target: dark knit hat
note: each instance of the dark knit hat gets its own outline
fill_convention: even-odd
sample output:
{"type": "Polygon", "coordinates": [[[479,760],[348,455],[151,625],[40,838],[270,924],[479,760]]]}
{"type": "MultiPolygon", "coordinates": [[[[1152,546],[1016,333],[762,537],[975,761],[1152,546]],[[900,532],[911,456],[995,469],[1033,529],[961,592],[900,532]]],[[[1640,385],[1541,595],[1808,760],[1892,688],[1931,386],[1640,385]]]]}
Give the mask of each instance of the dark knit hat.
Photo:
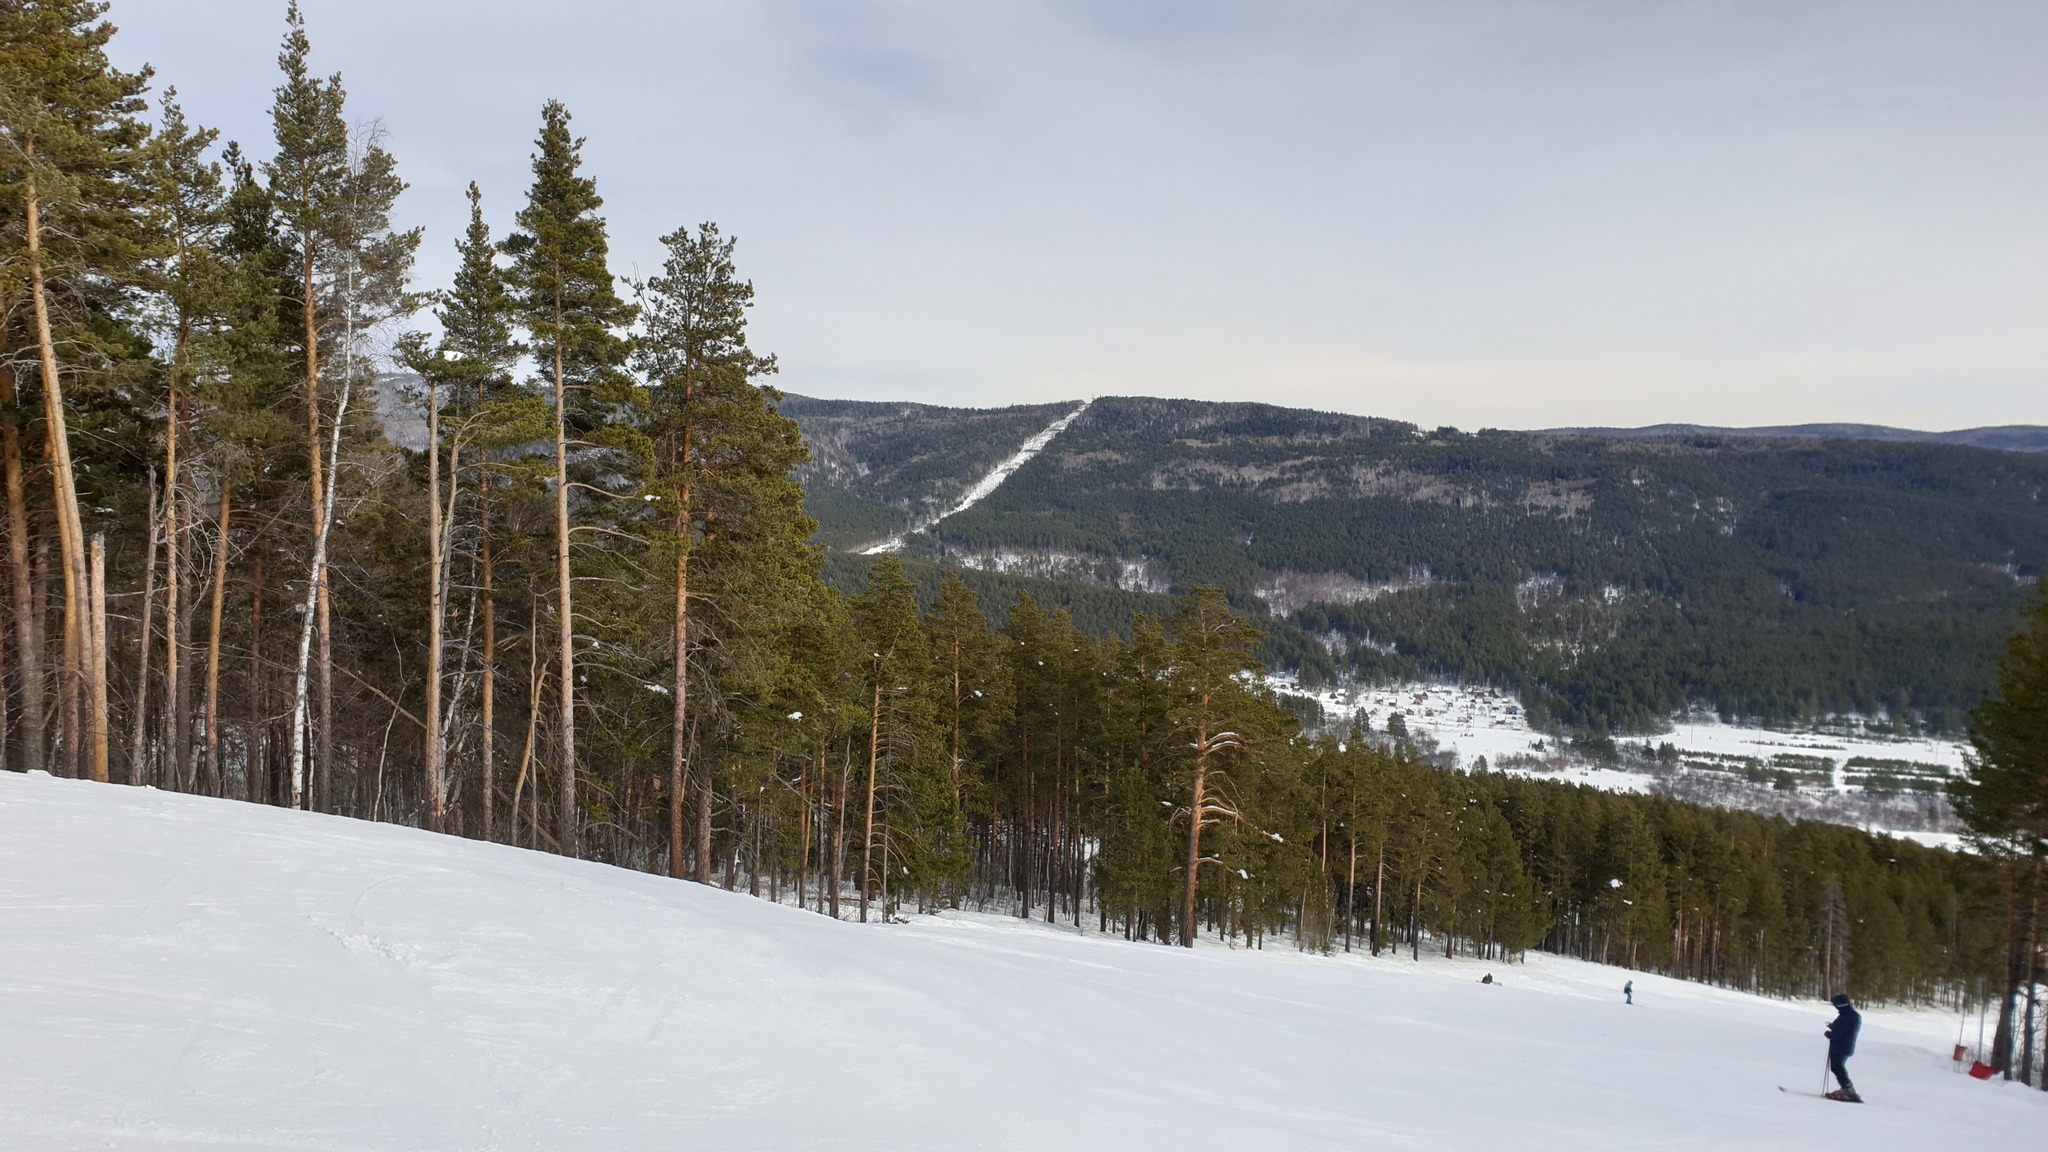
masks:
{"type": "Polygon", "coordinates": [[[1838,1008],[1845,1008],[1850,1006],[1850,997],[1844,993],[1839,993],[1832,996],[1831,1003],[1838,1008]]]}

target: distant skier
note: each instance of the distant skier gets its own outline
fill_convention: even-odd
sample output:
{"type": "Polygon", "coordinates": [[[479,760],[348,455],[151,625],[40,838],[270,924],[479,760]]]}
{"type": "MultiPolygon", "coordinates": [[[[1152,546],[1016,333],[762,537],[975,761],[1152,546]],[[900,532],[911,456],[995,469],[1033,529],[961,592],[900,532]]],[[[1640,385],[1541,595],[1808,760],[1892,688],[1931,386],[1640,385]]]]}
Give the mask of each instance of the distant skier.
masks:
{"type": "Polygon", "coordinates": [[[1829,1042],[1828,1066],[1840,1086],[1837,1090],[1826,1093],[1827,1098],[1847,1102],[1863,1102],[1855,1091],[1846,1071],[1845,1061],[1854,1054],[1861,1018],[1847,995],[1837,993],[1830,1002],[1838,1009],[1838,1015],[1825,1032],[1829,1042]]]}
{"type": "Polygon", "coordinates": [[[1633,1004],[1633,982],[1630,980],[1625,983],[1624,989],[1625,1003],[1629,1005],[1633,1004]]]}
{"type": "Polygon", "coordinates": [[[1494,980],[1490,972],[1485,974],[1480,982],[1483,984],[1493,984],[1494,980]]]}

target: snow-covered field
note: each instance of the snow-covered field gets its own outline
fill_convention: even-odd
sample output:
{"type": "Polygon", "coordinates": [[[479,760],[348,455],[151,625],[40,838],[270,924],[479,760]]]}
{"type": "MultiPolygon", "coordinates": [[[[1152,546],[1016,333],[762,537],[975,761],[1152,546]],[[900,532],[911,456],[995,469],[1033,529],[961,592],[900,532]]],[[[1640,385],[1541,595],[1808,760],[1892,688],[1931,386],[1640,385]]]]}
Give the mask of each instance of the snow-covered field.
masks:
{"type": "MultiPolygon", "coordinates": [[[[1270,677],[1276,690],[1316,699],[1330,720],[1341,723],[1362,715],[1376,731],[1384,728],[1391,714],[1400,713],[1410,733],[1431,737],[1441,749],[1453,750],[1468,764],[1483,755],[1494,766],[1513,757],[1537,757],[1550,761],[1543,774],[1621,791],[1646,791],[1651,779],[1643,774],[1559,761],[1555,740],[1531,728],[1513,692],[1453,683],[1423,683],[1306,689],[1286,677],[1270,677]]],[[[1832,761],[1835,766],[1832,788],[1845,791],[1845,767],[1852,758],[1910,762],[1933,774],[1958,772],[1963,767],[1964,743],[1921,737],[1894,737],[1847,723],[1838,729],[1787,730],[1723,723],[1712,716],[1677,717],[1669,732],[1645,738],[1628,738],[1628,743],[1670,744],[1683,756],[1766,762],[1783,755],[1832,761]]]]}
{"type": "Polygon", "coordinates": [[[28,1149],[830,1149],[1663,1148],[2026,1147],[2048,1122],[2048,1094],[1958,1076],[1947,1061],[1956,1021],[1942,1014],[1872,1012],[1852,1071],[1870,1103],[1859,1108],[1816,1099],[1827,1010],[1636,975],[1637,1006],[1619,1002],[1623,971],[1540,956],[1513,965],[1133,944],[994,917],[962,915],[864,927],[704,887],[389,826],[115,787],[0,772],[0,1147],[28,1149]]]}
{"type": "MultiPolygon", "coordinates": [[[[1275,686],[1284,692],[1316,698],[1332,719],[1344,720],[1363,711],[1375,729],[1384,728],[1390,714],[1400,712],[1411,732],[1431,734],[1442,748],[1455,748],[1465,760],[1484,755],[1492,762],[1516,754],[1543,755],[1549,744],[1544,734],[1531,729],[1513,692],[1479,686],[1425,682],[1308,690],[1284,677],[1274,677],[1275,686]]],[[[1681,752],[1768,759],[1782,753],[1826,757],[1842,763],[1852,757],[1910,761],[1955,771],[1962,767],[1965,747],[1961,742],[1917,737],[1894,737],[1861,730],[1785,730],[1724,723],[1713,717],[1687,716],[1676,719],[1670,732],[1646,738],[1653,744],[1670,743],[1681,752]]]]}

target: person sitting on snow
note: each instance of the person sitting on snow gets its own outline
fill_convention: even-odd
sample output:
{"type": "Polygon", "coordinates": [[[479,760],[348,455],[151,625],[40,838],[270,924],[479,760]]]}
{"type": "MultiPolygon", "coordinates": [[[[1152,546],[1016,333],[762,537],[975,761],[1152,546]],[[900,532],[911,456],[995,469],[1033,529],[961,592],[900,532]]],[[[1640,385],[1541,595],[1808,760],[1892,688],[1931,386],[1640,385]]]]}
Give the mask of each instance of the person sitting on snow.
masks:
{"type": "Polygon", "coordinates": [[[1845,1061],[1854,1054],[1861,1018],[1846,994],[1836,994],[1830,1002],[1838,1009],[1838,1015],[1825,1032],[1829,1042],[1828,1066],[1840,1086],[1837,1090],[1826,1093],[1827,1098],[1848,1102],[1862,1102],[1846,1072],[1845,1061]]]}

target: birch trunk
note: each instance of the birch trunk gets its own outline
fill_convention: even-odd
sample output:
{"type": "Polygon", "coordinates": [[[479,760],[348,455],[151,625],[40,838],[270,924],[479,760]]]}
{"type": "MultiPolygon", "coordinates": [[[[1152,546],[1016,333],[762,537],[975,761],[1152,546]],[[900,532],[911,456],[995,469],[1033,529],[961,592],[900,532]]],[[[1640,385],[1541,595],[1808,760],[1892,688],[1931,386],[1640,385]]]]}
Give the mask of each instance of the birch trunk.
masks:
{"type": "MultiPolygon", "coordinates": [[[[301,277],[309,488],[309,522],[314,540],[315,557],[308,574],[309,597],[304,619],[306,628],[314,628],[325,599],[321,592],[324,583],[326,480],[321,451],[319,386],[320,380],[319,304],[316,277],[319,240],[309,232],[301,235],[301,277]]],[[[292,807],[304,807],[306,799],[305,695],[311,655],[310,643],[301,643],[295,679],[292,759],[293,763],[292,807]]],[[[301,208],[310,217],[310,190],[301,208]]],[[[340,421],[336,420],[337,441],[340,421]]]]}
{"type": "MultiPolygon", "coordinates": [[[[335,504],[335,490],[332,484],[326,488],[317,519],[313,555],[298,649],[291,728],[291,807],[306,807],[310,798],[306,741],[307,735],[310,658],[320,592],[324,588],[328,549],[335,504]]],[[[345,376],[330,436],[329,460],[337,465],[343,424],[352,394],[352,379],[345,376]]]]}

